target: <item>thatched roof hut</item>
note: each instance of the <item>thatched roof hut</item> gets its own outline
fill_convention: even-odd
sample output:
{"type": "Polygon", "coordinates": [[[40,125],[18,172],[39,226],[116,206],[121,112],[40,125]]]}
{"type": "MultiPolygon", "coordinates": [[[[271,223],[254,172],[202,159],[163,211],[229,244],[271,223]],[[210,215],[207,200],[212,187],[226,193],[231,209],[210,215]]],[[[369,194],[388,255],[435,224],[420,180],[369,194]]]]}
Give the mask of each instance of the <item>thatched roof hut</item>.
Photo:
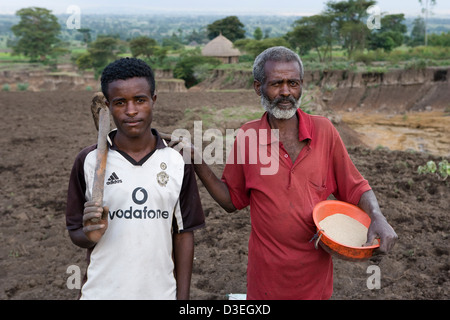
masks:
{"type": "Polygon", "coordinates": [[[228,39],[221,34],[215,38],[208,43],[202,50],[202,55],[207,56],[214,57],[220,60],[224,63],[238,63],[239,57],[241,54],[239,50],[233,47],[233,43],[228,39]]]}

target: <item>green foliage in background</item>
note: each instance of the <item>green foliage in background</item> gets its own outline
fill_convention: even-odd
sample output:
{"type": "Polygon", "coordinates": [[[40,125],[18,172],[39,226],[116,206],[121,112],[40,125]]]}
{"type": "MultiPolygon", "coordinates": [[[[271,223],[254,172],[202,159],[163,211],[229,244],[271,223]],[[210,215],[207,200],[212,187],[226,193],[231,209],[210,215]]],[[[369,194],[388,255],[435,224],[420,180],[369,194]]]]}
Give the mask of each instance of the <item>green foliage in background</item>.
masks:
{"type": "Polygon", "coordinates": [[[201,56],[199,50],[193,50],[186,53],[178,60],[173,71],[174,77],[179,79],[183,79],[187,88],[189,88],[197,84],[201,81],[201,77],[199,77],[198,71],[199,66],[203,66],[204,68],[211,69],[221,64],[221,62],[214,58],[201,56]]]}
{"type": "Polygon", "coordinates": [[[207,33],[210,40],[216,37],[221,34],[228,39],[233,42],[239,39],[245,38],[245,33],[244,26],[237,16],[230,16],[223,19],[218,20],[207,26],[207,33]]]}
{"type": "Polygon", "coordinates": [[[124,56],[132,56],[142,58],[155,69],[172,69],[176,78],[184,79],[189,87],[208,77],[208,73],[215,68],[231,70],[251,70],[254,58],[266,48],[281,45],[292,49],[301,55],[306,70],[338,70],[387,72],[390,68],[411,69],[421,69],[431,66],[450,66],[450,23],[444,19],[428,18],[423,13],[413,21],[401,14],[381,14],[381,29],[369,30],[366,25],[367,7],[378,2],[371,0],[338,0],[326,2],[322,11],[318,14],[306,17],[282,16],[230,16],[223,18],[215,16],[179,16],[175,17],[152,15],[137,18],[125,15],[83,15],[83,28],[76,30],[65,29],[66,16],[62,15],[57,18],[47,9],[32,7],[19,10],[14,18],[1,16],[0,24],[0,59],[3,68],[15,68],[30,61],[46,64],[60,62],[66,63],[75,62],[80,70],[93,70],[97,77],[109,62],[124,56]],[[230,39],[241,52],[238,64],[221,64],[208,58],[201,57],[200,48],[220,33],[230,39]],[[424,44],[428,29],[428,47],[424,44]],[[11,56],[8,47],[13,49],[15,56],[11,56]]]}
{"type": "Polygon", "coordinates": [[[35,7],[20,9],[16,13],[20,18],[20,22],[10,28],[17,38],[17,42],[12,46],[15,54],[22,54],[34,61],[38,60],[43,61],[47,59],[46,56],[55,52],[56,45],[60,42],[58,36],[61,29],[56,17],[51,12],[51,11],[44,8],[35,7]]]}

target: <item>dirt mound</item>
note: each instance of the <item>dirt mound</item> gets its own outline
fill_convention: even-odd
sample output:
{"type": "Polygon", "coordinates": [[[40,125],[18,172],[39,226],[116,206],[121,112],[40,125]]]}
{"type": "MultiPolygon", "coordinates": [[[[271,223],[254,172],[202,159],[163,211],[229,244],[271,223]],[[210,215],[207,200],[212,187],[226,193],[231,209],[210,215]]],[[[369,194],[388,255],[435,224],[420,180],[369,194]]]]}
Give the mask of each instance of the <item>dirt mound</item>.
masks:
{"type": "MultiPolygon", "coordinates": [[[[26,68],[22,68],[18,67],[13,70],[0,70],[0,85],[3,91],[5,87],[10,91],[31,91],[35,92],[44,91],[76,91],[87,90],[100,91],[99,79],[95,79],[93,71],[81,71],[75,66],[71,64],[59,65],[56,70],[38,65],[27,64],[26,68]]],[[[187,92],[184,80],[173,78],[173,74],[171,70],[162,70],[156,69],[155,74],[157,85],[157,92],[187,92]]]]}
{"type": "Polygon", "coordinates": [[[449,107],[450,93],[450,82],[446,74],[450,75],[448,68],[428,68],[417,70],[392,70],[388,72],[377,72],[357,73],[345,71],[335,71],[323,72],[319,83],[323,90],[327,105],[335,110],[360,110],[366,112],[379,112],[402,113],[409,111],[422,111],[428,108],[443,109],[449,107]]]}
{"type": "MultiPolygon", "coordinates": [[[[3,92],[0,101],[3,119],[2,123],[0,173],[2,184],[0,202],[0,299],[75,299],[79,292],[67,288],[68,266],[78,266],[84,274],[86,251],[72,245],[65,227],[64,211],[69,174],[76,154],[85,146],[96,142],[96,133],[90,113],[91,92],[68,92],[3,92]]],[[[392,253],[377,262],[381,272],[381,290],[368,290],[366,283],[368,266],[376,262],[352,263],[335,259],[334,299],[449,299],[449,204],[450,190],[449,181],[440,181],[435,175],[417,175],[417,167],[432,159],[439,162],[439,158],[420,153],[395,152],[382,149],[373,151],[361,147],[348,149],[357,166],[373,187],[383,211],[399,235],[399,241],[392,253]]],[[[207,227],[195,233],[195,255],[191,295],[192,299],[225,299],[226,293],[244,293],[246,289],[247,242],[250,229],[249,210],[245,209],[229,215],[213,201],[203,186],[199,183],[202,202],[206,215],[207,227]]],[[[191,127],[185,116],[193,120],[202,118],[213,126],[220,122],[219,117],[237,125],[242,115],[254,116],[259,102],[252,92],[218,92],[214,93],[161,93],[158,97],[154,127],[168,132],[178,127],[191,127]]],[[[220,175],[223,165],[216,165],[212,168],[220,175]]]]}
{"type": "MultiPolygon", "coordinates": [[[[445,67],[432,67],[418,70],[414,69],[405,70],[401,69],[392,70],[385,72],[354,72],[346,70],[305,71],[304,80],[305,89],[314,86],[321,88],[321,98],[328,107],[336,111],[349,110],[353,111],[401,113],[408,111],[422,111],[430,107],[441,110],[450,107],[450,69],[445,67]]],[[[209,78],[190,90],[201,91],[199,90],[251,89],[253,82],[252,71],[215,70],[209,78]]]]}
{"type": "Polygon", "coordinates": [[[53,70],[50,68],[46,68],[41,65],[29,65],[25,68],[18,67],[13,70],[0,70],[0,85],[3,87],[8,87],[10,91],[53,91],[58,90],[62,91],[77,90],[86,90],[90,88],[96,91],[99,87],[99,81],[95,79],[93,72],[81,72],[71,65],[68,67],[65,66],[57,70],[53,70]]]}
{"type": "Polygon", "coordinates": [[[210,75],[199,84],[189,89],[191,91],[218,90],[226,90],[230,89],[245,90],[253,89],[253,76],[251,71],[241,70],[221,70],[217,69],[212,71],[210,75]]]}

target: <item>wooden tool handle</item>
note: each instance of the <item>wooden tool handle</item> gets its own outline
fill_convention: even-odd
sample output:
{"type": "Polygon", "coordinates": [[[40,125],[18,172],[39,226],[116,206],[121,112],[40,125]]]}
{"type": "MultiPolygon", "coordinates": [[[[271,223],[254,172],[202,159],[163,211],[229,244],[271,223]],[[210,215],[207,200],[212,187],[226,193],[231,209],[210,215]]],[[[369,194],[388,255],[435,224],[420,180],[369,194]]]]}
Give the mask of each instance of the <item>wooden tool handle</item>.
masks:
{"type": "MultiPolygon", "coordinates": [[[[106,167],[108,150],[107,137],[110,130],[110,119],[109,110],[103,100],[97,100],[96,103],[98,107],[98,130],[97,153],[95,171],[92,194],[92,200],[93,200],[103,206],[103,196],[105,176],[106,167]]],[[[93,101],[97,99],[99,98],[94,96],[93,101]]]]}

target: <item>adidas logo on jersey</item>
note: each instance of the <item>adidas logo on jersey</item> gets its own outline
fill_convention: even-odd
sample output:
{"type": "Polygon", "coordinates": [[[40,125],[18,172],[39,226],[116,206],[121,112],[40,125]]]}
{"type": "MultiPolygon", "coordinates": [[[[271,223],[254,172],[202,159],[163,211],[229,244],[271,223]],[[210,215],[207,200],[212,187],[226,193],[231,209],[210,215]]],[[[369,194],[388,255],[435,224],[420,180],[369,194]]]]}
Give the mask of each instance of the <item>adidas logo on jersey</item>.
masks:
{"type": "Polygon", "coordinates": [[[122,183],[122,180],[120,179],[119,178],[115,172],[113,172],[106,183],[108,185],[120,183],[122,183]]]}

